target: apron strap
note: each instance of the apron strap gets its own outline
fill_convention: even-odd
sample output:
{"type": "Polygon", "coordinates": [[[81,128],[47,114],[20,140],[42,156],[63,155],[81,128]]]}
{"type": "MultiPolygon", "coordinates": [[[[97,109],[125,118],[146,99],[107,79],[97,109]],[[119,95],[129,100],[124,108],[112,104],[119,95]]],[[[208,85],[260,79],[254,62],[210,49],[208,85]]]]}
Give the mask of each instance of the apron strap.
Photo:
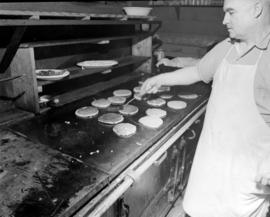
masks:
{"type": "Polygon", "coordinates": [[[234,46],[232,45],[225,55],[223,59],[227,59],[227,58],[229,55],[234,46]]]}
{"type": "Polygon", "coordinates": [[[263,54],[263,50],[260,50],[260,52],[259,56],[256,61],[255,65],[257,66],[263,54]]]}

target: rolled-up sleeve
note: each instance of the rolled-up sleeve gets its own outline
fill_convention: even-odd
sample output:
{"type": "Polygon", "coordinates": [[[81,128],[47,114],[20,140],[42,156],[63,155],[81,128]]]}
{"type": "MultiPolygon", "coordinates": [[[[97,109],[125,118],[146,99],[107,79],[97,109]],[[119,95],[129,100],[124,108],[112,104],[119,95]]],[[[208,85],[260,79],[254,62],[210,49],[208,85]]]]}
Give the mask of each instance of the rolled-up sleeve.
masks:
{"type": "Polygon", "coordinates": [[[217,69],[221,62],[224,57],[232,45],[231,44],[229,41],[229,39],[226,39],[224,40],[216,45],[216,46],[203,56],[203,58],[196,64],[198,71],[200,77],[203,82],[208,83],[211,81],[212,81],[213,77],[217,70],[217,69]]]}

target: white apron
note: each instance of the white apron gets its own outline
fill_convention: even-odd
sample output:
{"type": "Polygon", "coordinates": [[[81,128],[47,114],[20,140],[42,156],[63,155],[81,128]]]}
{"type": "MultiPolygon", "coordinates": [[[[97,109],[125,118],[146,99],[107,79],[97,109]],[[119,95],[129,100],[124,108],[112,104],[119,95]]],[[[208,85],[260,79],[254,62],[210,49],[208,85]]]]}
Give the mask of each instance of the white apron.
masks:
{"type": "Polygon", "coordinates": [[[260,185],[255,182],[255,176],[257,175],[258,165],[265,156],[270,153],[270,129],[263,119],[260,115],[254,99],[254,82],[257,65],[262,54],[262,50],[255,65],[248,65],[232,64],[227,61],[227,56],[231,49],[223,60],[214,76],[212,92],[208,103],[204,126],[197,148],[192,167],[183,203],[184,209],[191,217],[262,217],[266,215],[269,203],[269,198],[270,188],[260,185]]]}

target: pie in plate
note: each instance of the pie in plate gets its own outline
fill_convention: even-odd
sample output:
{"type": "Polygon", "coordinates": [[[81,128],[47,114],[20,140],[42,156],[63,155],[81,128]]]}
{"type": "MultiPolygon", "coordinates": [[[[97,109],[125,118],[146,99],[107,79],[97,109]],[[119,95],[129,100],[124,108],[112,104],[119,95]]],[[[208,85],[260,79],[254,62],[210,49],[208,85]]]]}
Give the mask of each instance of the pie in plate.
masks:
{"type": "Polygon", "coordinates": [[[126,89],[119,89],[114,91],[113,92],[114,97],[115,96],[128,97],[132,95],[132,92],[130,90],[126,89]]]}
{"type": "Polygon", "coordinates": [[[126,99],[125,97],[117,96],[110,96],[112,97],[108,97],[108,100],[112,103],[110,104],[116,105],[120,105],[125,103],[126,99]]]}
{"type": "Polygon", "coordinates": [[[117,135],[121,137],[127,138],[135,134],[137,130],[137,127],[135,125],[128,123],[122,123],[115,125],[113,128],[113,132],[117,135]]]}
{"type": "Polygon", "coordinates": [[[84,106],[86,107],[82,107],[78,109],[75,111],[75,115],[80,118],[92,118],[98,115],[99,111],[97,108],[90,106],[84,106]]]}
{"type": "Polygon", "coordinates": [[[98,121],[105,124],[109,124],[111,125],[121,123],[124,119],[122,115],[121,114],[113,113],[108,113],[101,115],[98,119],[98,121]]]}
{"type": "Polygon", "coordinates": [[[152,116],[145,116],[141,118],[140,117],[139,121],[141,124],[149,128],[157,129],[158,128],[163,124],[163,120],[161,118],[152,116]]]}
{"type": "Polygon", "coordinates": [[[59,80],[64,78],[65,77],[69,76],[70,72],[66,70],[58,69],[39,69],[35,71],[36,73],[36,75],[37,79],[42,80],[59,80]]]}
{"type": "Polygon", "coordinates": [[[82,68],[93,68],[106,67],[110,67],[114,65],[118,64],[118,62],[114,60],[87,60],[89,61],[85,61],[77,63],[77,67],[78,66],[82,68]]]}
{"type": "Polygon", "coordinates": [[[179,109],[183,109],[187,107],[187,103],[183,101],[177,100],[173,100],[175,101],[171,101],[167,102],[167,106],[172,109],[179,110],[179,109]]]}
{"type": "Polygon", "coordinates": [[[164,110],[157,108],[150,108],[146,110],[146,114],[149,116],[152,116],[162,118],[166,116],[167,114],[168,113],[164,110]]]}
{"type": "Polygon", "coordinates": [[[104,98],[100,98],[102,99],[97,99],[93,101],[92,101],[91,105],[98,108],[103,108],[101,109],[107,108],[111,105],[110,101],[104,98]]]}
{"type": "Polygon", "coordinates": [[[132,115],[136,114],[139,110],[138,107],[134,106],[135,105],[131,105],[127,104],[129,105],[124,105],[122,109],[119,110],[119,114],[120,113],[124,115],[132,115]]]}
{"type": "Polygon", "coordinates": [[[157,99],[152,99],[147,101],[147,102],[150,106],[159,107],[160,107],[166,104],[166,101],[164,99],[160,98],[155,98],[157,99]]]}
{"type": "Polygon", "coordinates": [[[163,99],[170,99],[174,96],[170,94],[163,94],[159,96],[163,99]]]}
{"type": "Polygon", "coordinates": [[[198,94],[178,94],[178,98],[179,97],[183,99],[196,99],[198,96],[198,94]]]}

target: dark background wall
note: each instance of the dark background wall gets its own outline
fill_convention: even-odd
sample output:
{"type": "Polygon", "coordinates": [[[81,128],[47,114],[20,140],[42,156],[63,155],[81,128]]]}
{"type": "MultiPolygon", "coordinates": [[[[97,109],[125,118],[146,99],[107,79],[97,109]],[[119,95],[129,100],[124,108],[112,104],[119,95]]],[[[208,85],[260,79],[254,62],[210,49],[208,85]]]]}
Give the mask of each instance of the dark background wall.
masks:
{"type": "MultiPolygon", "coordinates": [[[[223,14],[222,7],[184,7],[154,6],[151,14],[157,17],[163,21],[163,25],[161,31],[185,33],[204,34],[219,35],[226,35],[226,32],[222,24],[223,14]]],[[[7,3],[0,3],[0,9],[23,10],[60,11],[73,12],[98,13],[124,13],[122,7],[127,5],[134,6],[148,6],[148,1],[96,1],[86,2],[81,1],[77,2],[51,2],[7,3]]]]}
{"type": "MultiPolygon", "coordinates": [[[[162,21],[162,26],[158,32],[158,34],[163,42],[162,48],[164,49],[167,56],[183,56],[202,57],[211,46],[227,37],[226,29],[222,23],[224,14],[222,6],[154,6],[151,15],[155,16],[162,21]]],[[[149,1],[132,1],[128,3],[133,6],[149,6],[149,1]]]]}
{"type": "Polygon", "coordinates": [[[222,36],[226,35],[225,27],[222,24],[223,16],[223,12],[221,7],[200,7],[154,7],[152,14],[156,16],[164,22],[160,31],[183,33],[202,34],[222,36]]]}

